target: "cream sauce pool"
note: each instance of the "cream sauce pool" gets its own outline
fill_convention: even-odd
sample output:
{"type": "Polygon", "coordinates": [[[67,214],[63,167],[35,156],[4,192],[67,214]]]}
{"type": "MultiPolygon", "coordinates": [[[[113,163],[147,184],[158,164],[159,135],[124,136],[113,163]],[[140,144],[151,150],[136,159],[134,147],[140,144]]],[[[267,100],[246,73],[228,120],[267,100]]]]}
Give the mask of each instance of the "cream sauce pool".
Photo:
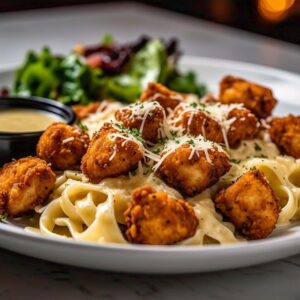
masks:
{"type": "Polygon", "coordinates": [[[40,110],[28,109],[7,109],[0,112],[0,132],[33,132],[42,131],[46,129],[50,125],[56,122],[63,121],[58,115],[48,112],[40,110]]]}

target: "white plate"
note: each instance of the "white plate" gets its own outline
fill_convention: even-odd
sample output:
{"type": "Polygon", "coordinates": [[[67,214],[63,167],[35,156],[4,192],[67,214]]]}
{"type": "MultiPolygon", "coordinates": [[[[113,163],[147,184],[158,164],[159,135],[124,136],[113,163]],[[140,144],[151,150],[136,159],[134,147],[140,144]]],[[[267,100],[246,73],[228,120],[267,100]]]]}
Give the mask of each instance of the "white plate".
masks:
{"type": "MultiPolygon", "coordinates": [[[[216,245],[203,247],[195,246],[167,246],[117,245],[119,244],[102,245],[91,243],[76,242],[71,240],[47,238],[24,232],[22,228],[11,225],[0,223],[0,246],[7,249],[23,254],[55,262],[84,267],[103,270],[146,273],[188,273],[221,270],[253,265],[286,257],[300,252],[300,226],[287,227],[275,231],[272,236],[264,240],[221,246],[216,245]]],[[[212,91],[217,91],[217,84],[222,77],[229,74],[243,77],[271,87],[274,91],[279,103],[274,114],[285,114],[289,113],[300,114],[299,94],[297,92],[300,86],[300,76],[283,71],[265,67],[231,61],[203,58],[185,57],[182,60],[182,69],[193,69],[202,80],[206,81],[212,91]]],[[[0,85],[10,85],[13,77],[11,71],[1,70],[0,75],[0,85]]]]}

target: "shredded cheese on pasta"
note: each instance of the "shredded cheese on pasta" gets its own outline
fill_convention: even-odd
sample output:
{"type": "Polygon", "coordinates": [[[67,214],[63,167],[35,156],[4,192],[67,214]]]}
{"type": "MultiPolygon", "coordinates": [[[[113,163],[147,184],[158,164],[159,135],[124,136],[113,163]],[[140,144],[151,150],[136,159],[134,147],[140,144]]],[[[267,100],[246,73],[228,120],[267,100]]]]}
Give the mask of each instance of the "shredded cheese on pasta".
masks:
{"type": "MultiPolygon", "coordinates": [[[[235,243],[244,240],[236,233],[233,224],[224,221],[221,215],[216,211],[212,199],[216,192],[221,188],[229,185],[248,170],[256,168],[262,171],[267,178],[275,193],[280,200],[281,210],[277,224],[278,227],[300,218],[300,161],[286,156],[281,156],[275,144],[271,142],[268,136],[264,135],[250,141],[243,141],[237,149],[229,149],[227,139],[228,130],[235,119],[227,117],[232,109],[244,107],[240,104],[226,105],[207,103],[190,95],[185,103],[181,103],[182,111],[178,118],[185,112],[191,112],[188,124],[191,124],[195,113],[200,110],[218,122],[221,126],[227,151],[217,144],[205,139],[205,129],[201,129],[204,136],[194,137],[182,134],[182,129],[172,126],[178,119],[173,120],[170,125],[165,114],[163,123],[159,131],[159,136],[163,139],[159,143],[159,151],[135,135],[123,130],[113,121],[113,126],[117,131],[107,136],[113,140],[119,138],[124,140],[121,146],[125,146],[129,141],[137,144],[144,157],[144,161],[139,163],[138,169],[127,176],[106,179],[97,184],[91,184],[81,172],[66,171],[57,178],[54,190],[45,206],[35,207],[36,214],[40,215],[38,228],[27,227],[26,230],[48,236],[59,238],[70,238],[81,241],[90,241],[100,243],[128,243],[122,234],[119,224],[125,224],[124,213],[131,199],[131,191],[139,186],[149,185],[166,192],[176,199],[184,198],[178,192],[153,175],[169,155],[183,145],[187,145],[192,151],[187,159],[191,159],[200,151],[204,151],[207,161],[210,162],[209,151],[221,151],[227,153],[232,162],[231,170],[226,174],[213,186],[194,197],[186,199],[192,206],[199,221],[199,225],[194,236],[179,243],[183,245],[204,245],[210,243],[224,244],[229,243],[235,243]]],[[[91,137],[105,122],[114,120],[114,113],[123,106],[118,103],[103,102],[96,113],[83,120],[83,124],[87,126],[91,137]]],[[[144,129],[145,120],[159,104],[155,101],[149,101],[128,106],[132,113],[131,117],[142,119],[140,131],[144,129]]],[[[118,147],[114,146],[109,160],[114,159],[118,147]]],[[[159,96],[154,94],[153,100],[159,96]]],[[[72,140],[66,139],[64,143],[72,140]]]]}

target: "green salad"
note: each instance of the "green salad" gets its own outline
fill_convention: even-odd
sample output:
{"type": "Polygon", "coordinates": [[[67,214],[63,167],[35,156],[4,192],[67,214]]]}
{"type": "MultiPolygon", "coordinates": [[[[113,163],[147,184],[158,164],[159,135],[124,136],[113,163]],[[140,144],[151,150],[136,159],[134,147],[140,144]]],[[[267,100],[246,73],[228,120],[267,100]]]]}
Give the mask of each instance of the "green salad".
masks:
{"type": "Polygon", "coordinates": [[[159,82],[178,92],[196,94],[201,97],[207,92],[204,83],[199,83],[194,72],[180,73],[177,67],[177,63],[180,53],[176,39],[165,42],[161,40],[142,37],[134,43],[120,44],[116,43],[110,35],[106,35],[98,45],[89,46],[79,45],[69,55],[63,56],[54,55],[49,48],[44,48],[39,54],[30,50],[22,66],[17,72],[12,93],[16,95],[29,96],[37,96],[55,99],[65,104],[86,104],[106,98],[111,98],[125,102],[133,102],[138,98],[148,82],[159,82]]]}

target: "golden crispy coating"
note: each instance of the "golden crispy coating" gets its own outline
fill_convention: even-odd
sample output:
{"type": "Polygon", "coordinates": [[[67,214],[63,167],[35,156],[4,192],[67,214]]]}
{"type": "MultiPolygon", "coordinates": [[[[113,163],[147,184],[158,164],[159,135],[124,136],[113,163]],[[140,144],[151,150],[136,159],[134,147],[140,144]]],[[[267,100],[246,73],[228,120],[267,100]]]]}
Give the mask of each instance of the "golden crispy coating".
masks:
{"type": "Polygon", "coordinates": [[[101,103],[99,102],[94,102],[87,105],[73,105],[72,108],[76,115],[77,120],[81,120],[86,118],[91,114],[97,112],[98,108],[99,108],[101,103]]]}
{"type": "Polygon", "coordinates": [[[275,226],[280,212],[279,201],[275,195],[271,187],[264,176],[260,171],[256,170],[257,171],[250,171],[241,176],[237,181],[226,189],[221,190],[216,196],[214,200],[217,209],[232,222],[241,234],[250,239],[261,239],[266,237],[271,234],[275,226]]]}
{"type": "Polygon", "coordinates": [[[110,123],[105,123],[98,133],[93,136],[88,149],[82,160],[81,167],[82,172],[89,178],[91,182],[96,183],[100,182],[102,179],[127,174],[138,166],[138,162],[143,159],[143,154],[139,146],[136,142],[120,137],[114,137],[114,134],[121,134],[118,130],[114,129],[110,123]]]}
{"type": "Polygon", "coordinates": [[[159,83],[150,82],[147,87],[143,92],[140,98],[143,101],[154,100],[158,101],[163,108],[167,111],[169,110],[167,109],[174,109],[180,102],[184,100],[184,95],[173,91],[169,89],[163,85],[159,83]]]}
{"type": "Polygon", "coordinates": [[[269,131],[270,136],[272,140],[284,153],[294,157],[295,158],[300,158],[300,116],[290,115],[286,117],[277,117],[272,119],[269,123],[270,126],[269,131]]]}
{"type": "MultiPolygon", "coordinates": [[[[181,126],[184,130],[185,133],[195,136],[203,135],[209,140],[218,143],[224,143],[224,138],[220,124],[206,113],[196,109],[184,111],[184,107],[178,105],[170,116],[170,118],[173,122],[175,126],[181,126]]],[[[227,119],[235,119],[230,125],[227,134],[227,139],[230,146],[233,147],[237,146],[241,140],[248,139],[252,139],[257,132],[258,131],[259,123],[255,115],[251,113],[248,109],[240,109],[236,108],[229,112],[227,119]]]]}
{"type": "Polygon", "coordinates": [[[208,161],[204,150],[196,150],[193,156],[190,158],[192,150],[187,144],[184,144],[165,158],[158,170],[158,175],[168,184],[178,190],[184,195],[191,196],[201,192],[216,183],[220,177],[224,175],[231,167],[229,160],[226,154],[215,149],[209,149],[207,152],[210,161],[208,161]]]}
{"type": "Polygon", "coordinates": [[[49,126],[40,138],[37,147],[37,155],[51,164],[51,168],[59,170],[74,169],[78,169],[82,157],[85,153],[87,149],[89,142],[89,136],[80,129],[70,126],[64,123],[56,123],[49,126]]]}
{"type": "Polygon", "coordinates": [[[212,94],[209,93],[205,95],[201,98],[201,102],[204,104],[218,104],[219,102],[219,100],[215,98],[212,94]]]}
{"type": "Polygon", "coordinates": [[[228,120],[233,118],[235,119],[233,123],[231,124],[227,133],[227,137],[229,145],[233,147],[237,146],[242,140],[253,139],[253,138],[258,131],[259,127],[259,123],[258,120],[255,115],[251,113],[248,109],[236,109],[238,108],[231,110],[228,116],[228,120]]]}
{"type": "Polygon", "coordinates": [[[141,244],[164,245],[174,244],[192,236],[195,234],[198,224],[198,220],[195,215],[193,208],[188,203],[183,200],[176,200],[170,197],[166,192],[158,191],[149,186],[145,186],[135,189],[132,193],[132,201],[129,207],[124,214],[127,227],[126,235],[129,241],[129,242],[141,244]]]}
{"type": "Polygon", "coordinates": [[[0,214],[6,212],[11,216],[18,216],[23,214],[30,210],[34,209],[34,207],[44,202],[54,188],[55,180],[56,176],[44,160],[34,157],[27,157],[9,163],[4,165],[0,172],[0,214]]]}
{"type": "Polygon", "coordinates": [[[237,103],[241,103],[258,117],[261,118],[265,118],[271,115],[272,111],[278,101],[273,97],[272,90],[257,84],[247,81],[243,79],[231,76],[227,76],[223,78],[220,84],[220,93],[219,97],[221,102],[224,104],[237,103]]]}
{"type": "MultiPolygon", "coordinates": [[[[141,131],[142,138],[147,141],[155,143],[157,142],[160,136],[159,130],[162,128],[164,120],[165,115],[164,110],[159,103],[154,102],[149,109],[144,111],[143,114],[138,114],[140,115],[135,116],[133,112],[130,108],[126,107],[118,110],[115,114],[116,120],[123,123],[125,127],[132,129],[135,128],[141,131]]],[[[138,107],[145,104],[137,105],[138,107]]]]}
{"type": "Polygon", "coordinates": [[[182,112],[184,108],[180,105],[178,105],[170,116],[170,120],[176,120],[174,124],[176,126],[181,126],[184,130],[184,134],[188,133],[189,134],[195,136],[203,135],[207,139],[214,142],[219,143],[223,143],[223,136],[221,127],[218,122],[217,122],[206,114],[200,111],[193,110],[193,111],[189,110],[182,112]]]}

